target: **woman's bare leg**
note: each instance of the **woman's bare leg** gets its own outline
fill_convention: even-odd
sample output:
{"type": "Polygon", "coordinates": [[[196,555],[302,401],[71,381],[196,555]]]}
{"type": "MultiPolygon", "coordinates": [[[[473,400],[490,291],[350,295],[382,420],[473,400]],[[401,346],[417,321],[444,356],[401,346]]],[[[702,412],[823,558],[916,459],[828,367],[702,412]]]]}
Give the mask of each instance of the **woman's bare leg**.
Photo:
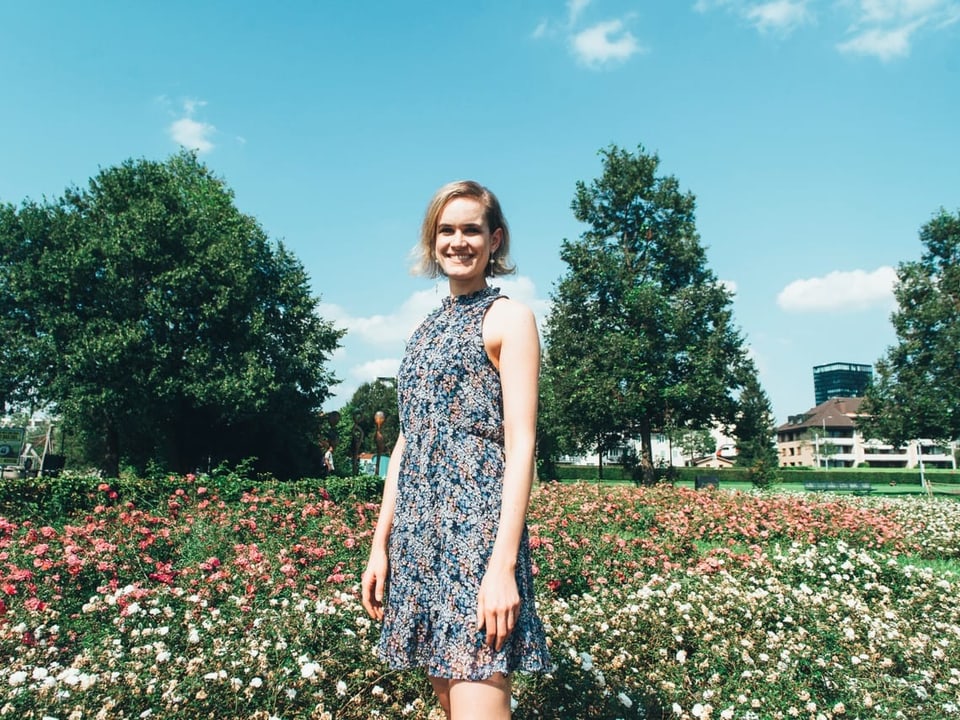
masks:
{"type": "Polygon", "coordinates": [[[449,699],[451,712],[449,716],[452,720],[509,720],[511,713],[511,685],[509,677],[497,673],[487,679],[479,681],[449,680],[449,699]]]}
{"type": "Polygon", "coordinates": [[[450,680],[445,678],[440,678],[430,677],[430,682],[444,712],[448,720],[451,718],[450,693],[450,680]]]}

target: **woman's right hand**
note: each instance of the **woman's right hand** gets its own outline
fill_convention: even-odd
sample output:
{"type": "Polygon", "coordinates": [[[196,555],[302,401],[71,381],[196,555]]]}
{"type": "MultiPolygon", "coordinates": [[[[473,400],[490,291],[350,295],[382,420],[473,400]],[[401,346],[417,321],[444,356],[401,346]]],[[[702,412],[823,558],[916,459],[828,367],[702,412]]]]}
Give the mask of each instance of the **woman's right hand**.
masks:
{"type": "Polygon", "coordinates": [[[363,606],[371,618],[380,621],[383,617],[383,598],[388,569],[388,560],[386,551],[382,549],[372,549],[366,569],[362,575],[361,584],[361,598],[363,606]]]}

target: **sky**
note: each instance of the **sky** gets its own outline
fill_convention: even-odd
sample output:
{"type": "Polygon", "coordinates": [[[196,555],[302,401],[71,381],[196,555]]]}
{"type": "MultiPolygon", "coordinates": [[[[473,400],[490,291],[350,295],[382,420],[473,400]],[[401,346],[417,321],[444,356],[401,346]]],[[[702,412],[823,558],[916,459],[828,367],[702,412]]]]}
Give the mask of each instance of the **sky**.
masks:
{"type": "Polygon", "coordinates": [[[497,193],[508,220],[517,275],[496,280],[505,293],[530,305],[543,326],[556,284],[566,272],[560,245],[585,231],[570,210],[577,181],[590,182],[603,172],[598,152],[612,145],[658,155],[661,171],[697,197],[696,225],[712,272],[735,292],[733,311],[779,423],[814,406],[812,366],[836,362],[875,363],[896,340],[890,321],[897,265],[920,258],[919,229],[941,209],[960,212],[960,0],[491,0],[482,3],[420,2],[216,2],[172,0],[155,3],[8,0],[0,9],[0,202],[51,199],[128,158],[165,159],[183,147],[191,149],[234,191],[236,206],[297,255],[309,274],[322,316],[348,332],[330,365],[341,380],[325,409],[342,407],[361,383],[395,373],[409,332],[448,290],[443,283],[409,274],[410,256],[426,204],[436,189],[452,179],[475,179],[497,193]]]}

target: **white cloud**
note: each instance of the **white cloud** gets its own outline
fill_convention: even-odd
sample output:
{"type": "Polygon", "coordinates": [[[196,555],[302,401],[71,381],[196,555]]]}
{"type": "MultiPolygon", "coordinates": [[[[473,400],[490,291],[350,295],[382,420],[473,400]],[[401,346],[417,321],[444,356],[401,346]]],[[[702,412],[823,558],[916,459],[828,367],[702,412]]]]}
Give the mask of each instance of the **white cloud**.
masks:
{"type": "Polygon", "coordinates": [[[859,0],[854,4],[855,14],[848,30],[849,39],[837,44],[838,50],[845,53],[872,56],[884,61],[908,56],[921,31],[937,32],[960,21],[960,3],[956,0],[859,0]]]}
{"type": "Polygon", "coordinates": [[[170,134],[173,140],[188,149],[195,149],[201,153],[210,152],[214,146],[209,137],[215,132],[215,127],[209,124],[197,121],[187,117],[174,121],[170,127],[170,134]]]}
{"type": "Polygon", "coordinates": [[[885,61],[909,55],[911,35],[919,26],[915,23],[892,29],[871,28],[860,33],[849,40],[837,45],[838,50],[844,53],[873,56],[885,61]]]}
{"type": "Polygon", "coordinates": [[[346,309],[334,304],[321,303],[318,308],[319,314],[339,327],[346,329],[349,337],[357,339],[366,344],[377,347],[402,345],[425,315],[440,303],[441,294],[431,289],[416,292],[406,299],[394,312],[385,315],[379,314],[363,317],[352,316],[346,309]]]}
{"type": "Polygon", "coordinates": [[[362,383],[374,381],[377,377],[395,377],[397,373],[400,363],[400,358],[381,358],[362,363],[351,368],[351,376],[362,383]]]}
{"type": "Polygon", "coordinates": [[[568,14],[568,24],[571,28],[577,23],[582,13],[590,3],[592,0],[568,0],[567,4],[568,14]]]}
{"type": "Polygon", "coordinates": [[[815,8],[847,19],[846,38],[837,42],[836,46],[839,52],[875,57],[885,61],[908,56],[921,31],[934,32],[942,30],[960,21],[960,0],[764,0],[696,0],[692,8],[697,12],[724,11],[738,16],[751,24],[761,33],[774,32],[785,35],[804,25],[814,24],[816,20],[815,8]]]}
{"type": "Polygon", "coordinates": [[[776,0],[750,6],[745,9],[745,16],[760,32],[777,32],[786,34],[809,21],[812,17],[807,7],[807,0],[776,0]]]}
{"type": "Polygon", "coordinates": [[[797,280],[786,286],[777,296],[777,303],[784,311],[801,313],[863,310],[876,307],[893,307],[893,289],[897,279],[896,272],[893,267],[885,266],[870,272],[860,270],[832,272],[823,277],[797,280]]]}
{"type": "Polygon", "coordinates": [[[572,48],[575,56],[583,63],[588,66],[595,67],[611,63],[622,63],[642,49],[635,37],[624,28],[622,20],[612,20],[598,23],[575,34],[571,40],[572,48]]]}
{"type": "Polygon", "coordinates": [[[773,32],[787,34],[804,24],[812,22],[815,18],[810,6],[811,0],[767,0],[763,2],[750,2],[746,0],[697,0],[693,8],[696,12],[705,13],[715,10],[725,10],[742,18],[762,33],[773,32]]]}
{"type": "Polygon", "coordinates": [[[207,102],[200,100],[188,99],[183,102],[183,110],[184,116],[172,122],[168,129],[171,137],[176,143],[188,149],[195,150],[201,153],[208,153],[215,147],[211,139],[217,128],[211,124],[196,120],[193,116],[198,108],[204,107],[207,102]]]}
{"type": "Polygon", "coordinates": [[[860,0],[857,4],[862,22],[871,23],[898,22],[907,19],[928,16],[939,11],[952,3],[941,0],[860,0]]]}
{"type": "Polygon", "coordinates": [[[726,290],[733,295],[736,295],[738,288],[736,281],[730,280],[720,280],[720,284],[725,287],[726,290]]]}
{"type": "Polygon", "coordinates": [[[206,106],[207,102],[202,100],[186,99],[183,104],[186,115],[192,117],[196,110],[206,106]]]}

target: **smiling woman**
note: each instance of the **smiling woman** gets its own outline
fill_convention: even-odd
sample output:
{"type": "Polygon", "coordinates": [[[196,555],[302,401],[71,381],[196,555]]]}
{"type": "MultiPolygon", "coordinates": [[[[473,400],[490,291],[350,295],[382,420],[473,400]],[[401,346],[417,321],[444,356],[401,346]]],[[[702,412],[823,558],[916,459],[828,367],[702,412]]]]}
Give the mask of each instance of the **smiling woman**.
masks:
{"type": "Polygon", "coordinates": [[[487,277],[513,270],[506,261],[510,233],[495,195],[475,182],[461,181],[440,188],[428,206],[421,234],[420,272],[448,278],[450,293],[413,333],[398,374],[400,435],[389,463],[380,515],[362,585],[363,604],[372,618],[384,621],[378,650],[381,659],[395,669],[425,668],[447,718],[501,720],[511,717],[510,676],[515,670],[546,671],[551,667],[545,636],[534,602],[532,565],[525,520],[532,486],[540,353],[538,335],[531,310],[487,285],[487,277]]]}

